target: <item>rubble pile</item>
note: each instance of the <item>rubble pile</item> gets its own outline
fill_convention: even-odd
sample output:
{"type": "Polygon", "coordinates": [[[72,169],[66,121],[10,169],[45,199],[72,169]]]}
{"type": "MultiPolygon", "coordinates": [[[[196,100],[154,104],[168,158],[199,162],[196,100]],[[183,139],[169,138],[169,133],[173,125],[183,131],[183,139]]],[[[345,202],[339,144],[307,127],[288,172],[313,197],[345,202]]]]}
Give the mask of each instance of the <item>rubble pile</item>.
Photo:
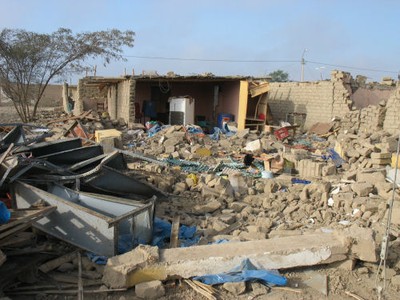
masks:
{"type": "MultiPolygon", "coordinates": [[[[62,118],[47,122],[54,134],[43,143],[19,144],[17,149],[9,142],[2,145],[4,161],[2,165],[3,190],[9,186],[13,187],[17,203],[25,208],[34,207],[38,197],[59,212],[62,206],[52,195],[71,195],[69,200],[79,200],[72,207],[85,202],[85,210],[105,205],[97,214],[106,214],[108,224],[118,224],[126,215],[110,215],[109,201],[124,203],[131,201],[134,194],[143,194],[137,205],[155,204],[155,216],[169,222],[171,249],[165,249],[159,244],[137,242],[124,251],[108,252],[85,242],[60,238],[64,242],[92,252],[92,260],[87,257],[77,258],[78,252],[67,245],[54,263],[49,257],[42,258],[40,271],[59,278],[66,274],[73,276],[80,270],[84,286],[105,284],[100,288],[106,293],[136,286],[136,295],[145,298],[157,298],[167,293],[166,281],[177,276],[186,279],[186,284],[195,290],[205,287],[195,283],[194,277],[228,272],[247,257],[261,269],[279,269],[291,281],[290,268],[327,264],[336,270],[329,274],[331,285],[329,292],[341,298],[351,283],[337,282],[336,272],[355,270],[369,278],[378,271],[379,247],[384,237],[388,215],[388,204],[393,194],[395,198],[390,235],[387,275],[394,290],[399,290],[400,262],[399,240],[400,220],[399,194],[391,182],[395,165],[398,137],[381,130],[380,114],[386,108],[382,106],[351,112],[342,120],[327,124],[318,124],[308,132],[289,133],[285,135],[251,130],[237,130],[232,123],[229,128],[216,128],[210,133],[195,125],[164,125],[159,123],[131,124],[87,114],[74,119],[62,118]],[[61,143],[67,144],[75,140],[81,143],[68,150],[76,153],[69,156],[66,149],[55,151],[48,148],[61,143]],[[185,238],[180,229],[194,228],[190,247],[176,249],[172,248],[186,243],[185,238]],[[109,256],[106,266],[100,266],[92,261],[100,260],[100,254],[109,256]],[[84,199],[94,192],[98,195],[89,202],[84,199]],[[100,146],[100,153],[84,154],[100,146]],[[43,154],[40,149],[47,149],[43,154]]],[[[39,221],[49,219],[55,228],[63,217],[51,218],[56,212],[48,210],[32,223],[35,227],[55,237],[61,238],[39,221]]],[[[225,293],[246,293],[246,287],[224,282],[225,293]]],[[[10,252],[0,238],[0,247],[7,258],[2,261],[5,267],[10,252]]],[[[99,240],[108,231],[91,231],[99,240]]],[[[157,222],[149,224],[155,236],[157,222]]],[[[21,291],[7,286],[9,294],[21,291]]],[[[83,212],[69,209],[69,213],[78,215],[83,212]]],[[[144,224],[136,219],[134,228],[144,224]]],[[[140,240],[142,234],[137,232],[136,241],[140,240]]],[[[327,296],[328,288],[321,292],[327,296]]],[[[251,284],[254,293],[257,288],[251,284]]]]}

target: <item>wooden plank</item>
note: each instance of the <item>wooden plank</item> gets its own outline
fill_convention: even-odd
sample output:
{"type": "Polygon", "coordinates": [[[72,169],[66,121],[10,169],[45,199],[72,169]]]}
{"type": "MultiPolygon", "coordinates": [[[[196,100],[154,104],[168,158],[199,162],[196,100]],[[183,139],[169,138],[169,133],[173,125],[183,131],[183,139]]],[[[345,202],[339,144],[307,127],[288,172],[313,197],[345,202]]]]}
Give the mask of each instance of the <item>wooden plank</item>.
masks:
{"type": "Polygon", "coordinates": [[[0,240],[8,236],[17,232],[25,230],[31,226],[34,221],[33,220],[28,222],[27,223],[18,225],[0,234],[0,240]]]}
{"type": "Polygon", "coordinates": [[[171,232],[170,244],[170,248],[175,248],[179,247],[179,234],[180,216],[178,215],[176,216],[175,216],[172,223],[171,232]]]}
{"type": "Polygon", "coordinates": [[[0,248],[0,267],[6,260],[6,256],[1,250],[0,248]]]}
{"type": "Polygon", "coordinates": [[[240,80],[239,99],[239,103],[237,115],[238,129],[238,130],[242,130],[245,129],[245,122],[247,111],[248,91],[248,82],[244,80],[242,80],[241,82],[240,80]]]}
{"type": "Polygon", "coordinates": [[[7,149],[3,154],[0,159],[0,164],[2,164],[4,160],[8,155],[11,151],[14,146],[14,143],[11,143],[7,149]]]}
{"type": "Polygon", "coordinates": [[[31,245],[34,240],[36,236],[34,233],[30,232],[19,232],[16,234],[8,237],[1,240],[0,243],[0,247],[22,247],[27,245],[31,245]]]}
{"type": "Polygon", "coordinates": [[[72,261],[77,255],[77,252],[79,251],[74,251],[69,253],[55,259],[49,261],[41,265],[38,269],[44,273],[47,273],[55,269],[61,265],[68,262],[72,261]]]}
{"type": "Polygon", "coordinates": [[[71,120],[84,119],[84,118],[92,120],[100,120],[97,118],[89,117],[88,115],[93,111],[91,110],[84,112],[78,116],[71,117],[65,118],[63,118],[52,120],[45,125],[48,126],[54,123],[58,123],[65,122],[71,120]]]}
{"type": "MultiPolygon", "coordinates": [[[[61,290],[56,289],[52,290],[42,290],[39,292],[35,290],[36,291],[32,291],[12,292],[14,291],[7,292],[7,294],[14,295],[36,295],[40,293],[41,294],[50,294],[71,295],[75,295],[77,294],[77,290],[61,290]]],[[[127,291],[127,289],[125,288],[122,288],[118,289],[107,289],[89,290],[85,290],[84,293],[87,294],[99,294],[113,292],[120,292],[127,291]]]]}
{"type": "Polygon", "coordinates": [[[11,220],[6,224],[0,225],[0,232],[6,231],[6,230],[22,223],[30,222],[39,218],[41,218],[56,210],[57,206],[47,206],[42,208],[26,209],[18,209],[16,210],[12,209],[10,210],[11,214],[11,220]],[[13,215],[21,213],[22,211],[23,213],[27,212],[29,213],[25,216],[20,217],[14,220],[13,219],[13,215]]]}
{"type": "Polygon", "coordinates": [[[83,300],[84,296],[83,295],[84,290],[83,289],[82,272],[82,265],[81,254],[79,250],[78,252],[78,287],[78,300],[83,300]]]}
{"type": "Polygon", "coordinates": [[[270,89],[270,87],[268,81],[257,86],[254,86],[249,89],[249,91],[251,95],[251,97],[255,97],[263,94],[268,92],[270,89]]]}

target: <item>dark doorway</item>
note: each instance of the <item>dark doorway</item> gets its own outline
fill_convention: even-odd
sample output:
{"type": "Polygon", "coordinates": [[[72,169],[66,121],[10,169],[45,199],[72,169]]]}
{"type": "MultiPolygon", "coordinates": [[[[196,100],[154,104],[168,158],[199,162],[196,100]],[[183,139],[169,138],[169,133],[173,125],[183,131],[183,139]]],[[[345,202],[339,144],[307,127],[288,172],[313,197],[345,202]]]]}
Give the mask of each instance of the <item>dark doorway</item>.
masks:
{"type": "Polygon", "coordinates": [[[169,106],[168,99],[170,98],[171,94],[171,89],[169,83],[161,83],[160,81],[159,85],[151,86],[151,101],[153,101],[156,109],[157,115],[157,120],[165,124],[169,123],[168,122],[169,106]]]}

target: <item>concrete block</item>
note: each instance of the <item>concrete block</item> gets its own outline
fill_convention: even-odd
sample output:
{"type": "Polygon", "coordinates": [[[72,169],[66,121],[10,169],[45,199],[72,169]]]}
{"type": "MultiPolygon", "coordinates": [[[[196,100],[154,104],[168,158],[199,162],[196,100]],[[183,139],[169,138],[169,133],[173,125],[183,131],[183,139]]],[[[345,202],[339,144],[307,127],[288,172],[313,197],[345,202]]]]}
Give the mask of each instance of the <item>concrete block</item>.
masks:
{"type": "Polygon", "coordinates": [[[235,295],[240,295],[246,292],[246,283],[244,282],[226,282],[228,283],[224,283],[222,287],[227,291],[235,295]]]}
{"type": "Polygon", "coordinates": [[[356,182],[358,183],[353,183],[351,186],[351,188],[358,196],[363,197],[367,196],[373,191],[374,187],[371,183],[365,182],[359,182],[361,183],[356,182]]]}
{"type": "Polygon", "coordinates": [[[370,155],[371,158],[374,159],[391,159],[392,155],[392,153],[382,153],[372,152],[370,155]]]}
{"type": "Polygon", "coordinates": [[[318,177],[322,175],[322,169],[325,164],[326,163],[320,162],[315,162],[311,160],[302,160],[298,162],[298,171],[300,176],[305,177],[318,177]]]}
{"type": "Polygon", "coordinates": [[[163,144],[165,147],[174,146],[178,145],[180,143],[181,139],[176,137],[170,137],[172,138],[168,138],[166,141],[165,140],[163,144]]]}
{"type": "Polygon", "coordinates": [[[357,182],[366,182],[374,184],[380,182],[386,182],[386,177],[385,179],[386,173],[383,169],[382,171],[364,172],[363,170],[359,170],[357,174],[357,182]]]}
{"type": "Polygon", "coordinates": [[[392,220],[391,218],[392,224],[396,225],[400,225],[400,202],[398,201],[394,201],[392,213],[392,220]]]}
{"type": "Polygon", "coordinates": [[[252,152],[257,152],[262,150],[262,144],[260,139],[258,139],[247,143],[244,149],[244,150],[252,152]]]}
{"type": "Polygon", "coordinates": [[[193,211],[199,214],[211,213],[221,208],[221,206],[222,206],[220,202],[216,200],[208,202],[204,205],[198,205],[194,206],[193,211]]]}
{"type": "Polygon", "coordinates": [[[391,165],[391,159],[370,159],[370,161],[373,165],[377,165],[381,167],[382,166],[387,165],[391,165]]]}
{"type": "Polygon", "coordinates": [[[378,261],[377,248],[374,237],[374,233],[372,229],[368,228],[362,228],[355,225],[344,229],[343,230],[342,236],[347,237],[345,238],[351,239],[351,243],[352,245],[350,251],[350,257],[358,259],[363,261],[376,263],[378,261]]]}
{"type": "MultiPolygon", "coordinates": [[[[149,263],[153,263],[158,261],[159,257],[158,248],[144,245],[140,245],[134,249],[134,250],[121,255],[112,257],[108,259],[106,267],[104,268],[103,277],[103,281],[107,286],[115,288],[131,287],[136,284],[135,278],[131,276],[135,273],[136,269],[149,263]]],[[[144,280],[140,282],[151,281],[149,280],[144,280]]]]}
{"type": "Polygon", "coordinates": [[[135,293],[137,297],[144,299],[158,299],[163,296],[165,295],[165,289],[161,281],[157,280],[152,281],[140,283],[135,286],[135,293]]]}

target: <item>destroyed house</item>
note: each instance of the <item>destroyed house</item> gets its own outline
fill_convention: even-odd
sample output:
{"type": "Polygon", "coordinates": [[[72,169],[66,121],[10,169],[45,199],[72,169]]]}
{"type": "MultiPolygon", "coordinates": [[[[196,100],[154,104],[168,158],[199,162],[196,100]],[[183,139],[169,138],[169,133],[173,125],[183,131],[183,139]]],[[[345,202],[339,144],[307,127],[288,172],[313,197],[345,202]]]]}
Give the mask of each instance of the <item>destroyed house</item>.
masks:
{"type": "Polygon", "coordinates": [[[390,100],[395,89],[395,85],[373,84],[366,84],[352,78],[350,73],[334,70],[329,80],[310,82],[269,82],[267,78],[258,78],[239,76],[220,77],[211,75],[183,76],[150,76],[146,75],[115,77],[86,77],[80,80],[77,87],[68,87],[64,95],[73,95],[76,104],[74,114],[78,115],[85,111],[91,110],[108,113],[111,119],[122,119],[127,123],[145,123],[151,120],[156,120],[166,124],[197,124],[204,128],[222,127],[223,123],[234,121],[238,129],[250,128],[262,131],[269,129],[263,125],[280,125],[284,121],[307,130],[317,122],[329,122],[335,118],[346,120],[353,114],[352,118],[362,118],[362,126],[376,126],[390,131],[397,127],[393,121],[395,110],[389,109],[397,102],[390,100]],[[387,108],[377,103],[387,103],[387,108]],[[387,110],[390,118],[385,118],[387,110]]]}
{"type": "MultiPolygon", "coordinates": [[[[208,124],[212,126],[218,126],[224,121],[236,121],[238,128],[252,127],[266,124],[267,107],[266,102],[269,83],[266,78],[258,78],[234,76],[230,77],[220,77],[211,75],[201,76],[142,76],[104,77],[86,77],[80,80],[77,87],[74,113],[78,114],[92,109],[101,112],[107,112],[112,120],[121,118],[128,123],[144,123],[151,120],[156,120],[166,124],[181,124],[185,123],[208,124]]],[[[71,92],[64,92],[65,96],[71,92]]]]}

